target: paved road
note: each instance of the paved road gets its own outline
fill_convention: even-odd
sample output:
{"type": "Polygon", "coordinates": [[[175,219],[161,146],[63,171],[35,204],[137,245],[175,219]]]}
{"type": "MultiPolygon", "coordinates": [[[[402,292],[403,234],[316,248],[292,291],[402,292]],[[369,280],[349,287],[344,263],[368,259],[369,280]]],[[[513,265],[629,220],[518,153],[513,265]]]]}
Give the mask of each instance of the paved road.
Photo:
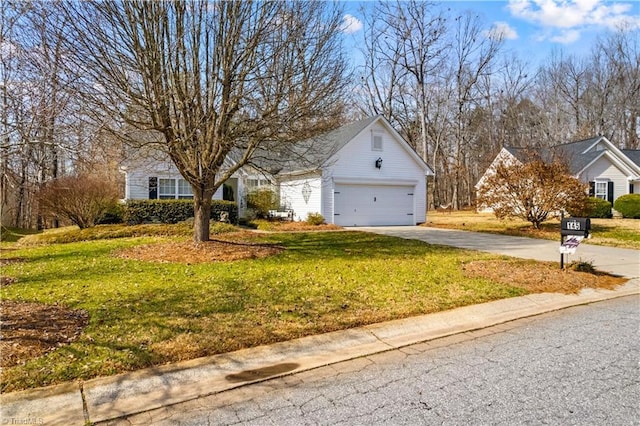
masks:
{"type": "MultiPolygon", "coordinates": [[[[530,259],[559,262],[560,256],[559,249],[560,241],[555,241],[473,232],[415,226],[395,226],[393,227],[360,227],[352,229],[411,239],[416,239],[433,244],[447,245],[530,259]]],[[[587,243],[579,246],[575,255],[570,256],[570,260],[585,260],[593,263],[596,268],[600,270],[631,278],[640,277],[640,251],[634,250],[591,245],[587,243]]]]}
{"type": "Polygon", "coordinates": [[[364,425],[499,424],[626,425],[637,424],[640,417],[640,321],[638,296],[631,296],[573,308],[374,355],[281,378],[134,416],[111,424],[198,425],[313,425],[320,424],[364,425]]]}

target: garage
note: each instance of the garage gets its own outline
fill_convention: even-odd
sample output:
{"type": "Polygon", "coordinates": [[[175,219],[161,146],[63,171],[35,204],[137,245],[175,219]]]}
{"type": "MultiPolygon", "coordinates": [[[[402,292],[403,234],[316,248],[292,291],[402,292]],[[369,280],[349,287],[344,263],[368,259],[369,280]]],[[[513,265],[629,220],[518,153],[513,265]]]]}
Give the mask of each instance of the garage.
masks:
{"type": "Polygon", "coordinates": [[[414,186],[394,185],[337,184],[334,191],[334,223],[341,226],[374,226],[397,225],[415,225],[414,210],[414,186]]]}

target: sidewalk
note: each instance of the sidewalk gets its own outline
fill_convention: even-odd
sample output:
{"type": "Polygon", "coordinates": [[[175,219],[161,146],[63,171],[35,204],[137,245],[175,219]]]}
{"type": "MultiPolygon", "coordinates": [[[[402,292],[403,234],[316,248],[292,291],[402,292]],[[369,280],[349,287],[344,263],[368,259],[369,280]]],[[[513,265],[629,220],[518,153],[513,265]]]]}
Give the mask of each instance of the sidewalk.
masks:
{"type": "Polygon", "coordinates": [[[547,293],[507,299],[459,308],[448,311],[297,339],[268,346],[263,346],[104,378],[0,395],[1,424],[44,424],[81,425],[100,422],[214,394],[252,383],[394,349],[451,335],[484,328],[521,318],[537,315],[573,306],[640,294],[640,279],[634,279],[614,291],[588,289],[577,295],[551,294],[547,293]]]}

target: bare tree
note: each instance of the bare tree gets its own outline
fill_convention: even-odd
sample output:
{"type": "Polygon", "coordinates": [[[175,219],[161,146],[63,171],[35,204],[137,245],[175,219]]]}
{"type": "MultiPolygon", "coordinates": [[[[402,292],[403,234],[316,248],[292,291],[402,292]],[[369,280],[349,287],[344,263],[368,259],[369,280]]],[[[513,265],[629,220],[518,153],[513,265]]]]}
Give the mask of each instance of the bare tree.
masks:
{"type": "Polygon", "coordinates": [[[374,17],[367,23],[369,28],[365,38],[366,59],[364,84],[370,99],[370,108],[376,112],[385,114],[392,122],[396,121],[408,136],[413,145],[425,161],[429,160],[428,141],[428,117],[427,106],[430,96],[430,87],[438,83],[438,69],[442,65],[447,47],[446,38],[446,18],[436,3],[412,0],[408,1],[386,2],[376,3],[370,16],[374,17]]]}
{"type": "Polygon", "coordinates": [[[619,143],[621,147],[629,149],[640,149],[640,30],[621,28],[617,32],[610,34],[598,42],[592,52],[592,58],[596,64],[601,65],[597,70],[598,83],[596,95],[601,102],[600,107],[601,114],[604,118],[603,133],[619,143]]]}
{"type": "Polygon", "coordinates": [[[13,211],[12,225],[27,227],[32,226],[32,217],[37,215],[37,204],[32,196],[44,182],[61,174],[64,163],[63,155],[66,148],[63,120],[67,103],[71,95],[62,69],[63,55],[61,48],[65,22],[49,2],[2,2],[3,25],[2,44],[2,131],[3,210],[10,203],[13,211]]]}
{"type": "Polygon", "coordinates": [[[455,135],[452,145],[453,180],[451,180],[453,209],[459,209],[466,198],[466,203],[471,205],[472,187],[478,177],[470,174],[469,162],[476,162],[478,158],[473,156],[469,159],[469,154],[473,153],[472,144],[473,136],[470,131],[470,121],[474,107],[482,104],[483,100],[481,88],[482,78],[494,74],[493,65],[497,58],[502,42],[501,37],[484,36],[482,27],[477,15],[467,12],[455,19],[454,41],[452,50],[451,71],[455,86],[455,135]]]}
{"type": "Polygon", "coordinates": [[[9,213],[8,208],[10,201],[9,188],[12,184],[10,176],[10,167],[9,160],[11,155],[13,126],[11,114],[12,108],[12,95],[11,88],[14,75],[17,71],[16,60],[16,48],[13,42],[15,35],[16,22],[22,14],[4,1],[0,6],[0,111],[0,161],[1,165],[0,172],[0,220],[2,224],[9,221],[9,213]]]}
{"type": "Polygon", "coordinates": [[[570,124],[569,130],[571,134],[580,137],[587,137],[592,136],[589,127],[589,123],[585,116],[586,97],[590,86],[591,74],[591,70],[589,64],[586,59],[580,58],[573,55],[566,56],[561,53],[554,52],[551,57],[551,61],[545,71],[547,78],[551,85],[548,89],[553,91],[558,98],[560,109],[570,124]]]}
{"type": "Polygon", "coordinates": [[[333,127],[340,112],[345,84],[345,65],[338,36],[342,22],[340,12],[335,5],[322,2],[294,2],[186,1],[164,2],[131,1],[113,2],[70,2],[64,5],[67,14],[75,23],[74,31],[68,38],[87,87],[87,93],[111,119],[105,123],[114,133],[132,143],[137,142],[121,130],[131,128],[150,133],[150,140],[167,154],[193,188],[195,217],[194,241],[203,241],[209,238],[210,201],[217,188],[239,168],[250,162],[258,149],[281,153],[296,142],[333,127]],[[231,154],[234,162],[226,161],[231,154]]]}

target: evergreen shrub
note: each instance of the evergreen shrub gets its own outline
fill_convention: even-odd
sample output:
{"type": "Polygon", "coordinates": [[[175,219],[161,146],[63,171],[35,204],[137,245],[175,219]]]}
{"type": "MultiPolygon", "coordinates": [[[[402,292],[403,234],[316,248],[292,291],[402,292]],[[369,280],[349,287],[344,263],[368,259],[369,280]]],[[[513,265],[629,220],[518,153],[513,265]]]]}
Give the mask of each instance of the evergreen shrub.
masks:
{"type": "MultiPolygon", "coordinates": [[[[172,224],[184,221],[194,217],[193,201],[186,199],[184,200],[128,200],[124,206],[124,221],[129,224],[156,223],[161,223],[172,224]]],[[[235,202],[219,200],[212,200],[211,217],[212,220],[219,221],[225,215],[228,219],[229,223],[236,224],[238,220],[238,208],[235,202]]]]}
{"type": "Polygon", "coordinates": [[[640,194],[629,194],[618,197],[615,201],[614,206],[615,210],[619,212],[625,218],[632,218],[636,219],[640,218],[640,194]]]}
{"type": "Polygon", "coordinates": [[[588,197],[586,202],[583,208],[579,210],[570,210],[569,213],[572,217],[605,218],[612,218],[612,206],[610,202],[596,197],[588,197]]]}

